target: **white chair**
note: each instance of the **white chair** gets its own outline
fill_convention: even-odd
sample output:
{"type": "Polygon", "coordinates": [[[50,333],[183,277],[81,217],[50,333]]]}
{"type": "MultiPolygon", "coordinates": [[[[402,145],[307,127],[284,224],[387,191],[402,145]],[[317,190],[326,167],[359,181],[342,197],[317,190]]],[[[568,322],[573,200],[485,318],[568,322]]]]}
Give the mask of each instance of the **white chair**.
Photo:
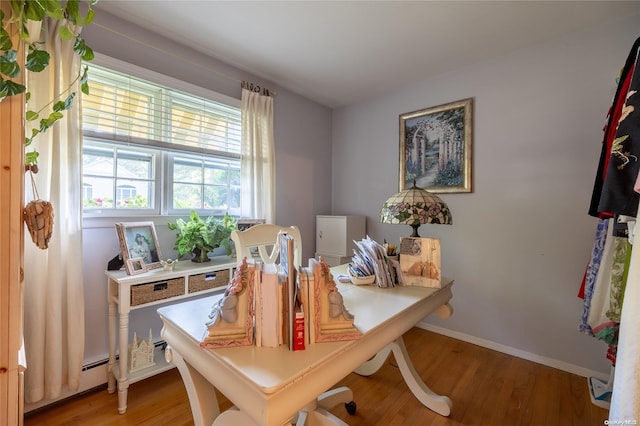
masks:
{"type": "Polygon", "coordinates": [[[262,262],[268,264],[273,264],[279,259],[279,246],[277,243],[277,237],[280,231],[290,233],[294,240],[294,265],[296,268],[302,264],[302,244],[300,232],[297,226],[287,227],[269,224],[257,224],[243,231],[234,230],[231,234],[231,238],[234,244],[238,261],[239,263],[245,255],[248,260],[253,258],[252,249],[257,249],[262,262]]]}
{"type": "MultiPolygon", "coordinates": [[[[302,265],[302,242],[299,230],[297,226],[288,227],[269,224],[257,224],[243,231],[234,230],[231,234],[231,238],[234,244],[238,263],[246,256],[248,260],[254,257],[251,250],[257,248],[261,262],[269,264],[275,263],[279,257],[279,246],[277,242],[278,234],[282,231],[291,234],[294,240],[294,264],[296,268],[302,265]]],[[[340,387],[328,391],[322,394],[316,399],[303,408],[294,419],[295,425],[300,426],[310,423],[316,424],[319,420],[322,425],[327,420],[339,425],[348,425],[328,411],[342,402],[349,414],[355,414],[356,404],[353,400],[353,391],[347,387],[340,387]]]]}

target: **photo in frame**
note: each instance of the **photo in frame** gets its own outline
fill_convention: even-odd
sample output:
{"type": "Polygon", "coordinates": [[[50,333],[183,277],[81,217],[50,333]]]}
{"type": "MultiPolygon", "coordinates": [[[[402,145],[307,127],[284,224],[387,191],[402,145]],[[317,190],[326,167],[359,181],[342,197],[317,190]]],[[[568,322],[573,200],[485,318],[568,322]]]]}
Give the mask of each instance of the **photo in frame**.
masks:
{"type": "Polygon", "coordinates": [[[136,258],[132,258],[128,259],[127,264],[127,271],[129,275],[134,275],[146,272],[148,269],[145,264],[142,257],[138,257],[136,258]]]}
{"type": "Polygon", "coordinates": [[[415,180],[417,186],[431,192],[442,193],[471,192],[472,130],[473,98],[457,101],[400,115],[400,142],[399,185],[400,191],[411,188],[415,180]]]}
{"type": "Polygon", "coordinates": [[[147,269],[151,269],[161,267],[161,254],[153,222],[132,222],[124,223],[116,223],[116,229],[119,240],[121,253],[127,274],[130,275],[138,271],[133,271],[130,259],[142,258],[142,264],[147,269]]]}

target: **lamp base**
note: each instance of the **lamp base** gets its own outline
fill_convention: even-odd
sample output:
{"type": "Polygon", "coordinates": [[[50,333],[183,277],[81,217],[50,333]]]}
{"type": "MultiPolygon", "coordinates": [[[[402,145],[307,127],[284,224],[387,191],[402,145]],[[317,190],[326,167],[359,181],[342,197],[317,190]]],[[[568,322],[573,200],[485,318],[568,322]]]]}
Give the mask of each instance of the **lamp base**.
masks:
{"type": "Polygon", "coordinates": [[[411,224],[413,225],[409,225],[413,228],[413,232],[411,236],[409,237],[418,237],[419,239],[420,235],[418,233],[418,229],[420,226],[420,224],[411,224]]]}

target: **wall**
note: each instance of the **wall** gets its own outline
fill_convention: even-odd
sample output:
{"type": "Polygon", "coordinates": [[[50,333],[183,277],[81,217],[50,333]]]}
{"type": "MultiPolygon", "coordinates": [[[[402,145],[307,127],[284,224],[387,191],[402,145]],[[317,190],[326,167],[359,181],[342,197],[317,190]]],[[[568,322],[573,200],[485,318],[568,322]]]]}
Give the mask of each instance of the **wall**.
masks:
{"type": "Polygon", "coordinates": [[[398,190],[399,114],[467,98],[474,98],[473,192],[468,194],[440,194],[453,213],[453,226],[422,225],[421,235],[441,238],[444,274],[455,278],[453,305],[455,314],[449,319],[428,318],[424,325],[453,336],[586,375],[594,372],[607,379],[610,365],[605,359],[606,345],[577,331],[583,303],[576,295],[591,251],[596,221],[587,214],[601,144],[603,123],[616,87],[615,79],[640,29],[640,14],[621,20],[424,81],[371,101],[333,111],[333,161],[332,205],[334,214],[367,214],[367,230],[372,239],[395,241],[410,234],[410,226],[379,224],[378,215],[383,202],[398,190]]]}
{"type": "MultiPolygon", "coordinates": [[[[274,112],[276,163],[276,198],[277,202],[276,223],[284,225],[296,224],[301,228],[304,258],[313,257],[315,242],[315,215],[328,213],[330,209],[331,171],[331,110],[305,99],[274,84],[210,58],[156,35],[151,34],[100,11],[93,24],[82,31],[87,43],[97,52],[240,99],[240,81],[245,80],[264,85],[278,93],[274,101],[274,112]]],[[[114,223],[128,219],[85,219],[83,225],[86,328],[85,364],[105,359],[108,349],[106,282],[104,271],[109,260],[119,252],[114,223]]],[[[154,338],[159,338],[161,322],[153,308],[132,312],[129,329],[145,336],[150,326],[154,331],[154,338]]],[[[174,232],[167,229],[167,217],[132,218],[127,221],[150,220],[154,221],[163,258],[175,258],[177,254],[173,250],[174,232]]]]}

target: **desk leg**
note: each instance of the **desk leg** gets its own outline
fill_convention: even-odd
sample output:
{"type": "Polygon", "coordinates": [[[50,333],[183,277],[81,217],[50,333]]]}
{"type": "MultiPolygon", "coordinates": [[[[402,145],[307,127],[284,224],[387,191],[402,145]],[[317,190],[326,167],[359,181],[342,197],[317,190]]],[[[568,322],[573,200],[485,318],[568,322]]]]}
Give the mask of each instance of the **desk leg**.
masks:
{"type": "Polygon", "coordinates": [[[421,403],[435,412],[443,416],[449,416],[452,408],[452,402],[448,397],[435,394],[422,380],[415,369],[411,361],[401,336],[396,341],[390,344],[391,348],[393,352],[403,378],[405,382],[414,395],[421,403]]]}
{"type": "Polygon", "coordinates": [[[108,323],[109,345],[109,359],[107,369],[107,373],[108,393],[111,394],[115,392],[116,386],[116,382],[114,368],[116,356],[116,315],[115,290],[116,284],[109,280],[108,281],[108,323]]]}
{"type": "Polygon", "coordinates": [[[167,362],[172,363],[177,367],[180,373],[188,395],[195,426],[208,426],[213,424],[248,425],[253,423],[247,418],[238,418],[239,414],[232,414],[229,423],[225,423],[225,417],[220,416],[219,406],[217,400],[214,386],[195,369],[190,366],[182,357],[178,352],[172,350],[171,346],[167,346],[165,350],[165,358],[167,362]],[[234,421],[235,420],[246,420],[244,421],[234,421]],[[217,419],[221,420],[220,424],[217,419]]]}
{"type": "Polygon", "coordinates": [[[119,316],[119,364],[118,391],[118,410],[120,414],[126,413],[127,407],[127,401],[129,382],[127,373],[128,357],[128,335],[129,313],[121,313],[119,316]]]}
{"type": "Polygon", "coordinates": [[[380,369],[387,359],[392,349],[391,344],[389,344],[382,349],[372,358],[367,361],[357,368],[354,372],[355,373],[361,376],[369,376],[374,374],[380,369]]]}

